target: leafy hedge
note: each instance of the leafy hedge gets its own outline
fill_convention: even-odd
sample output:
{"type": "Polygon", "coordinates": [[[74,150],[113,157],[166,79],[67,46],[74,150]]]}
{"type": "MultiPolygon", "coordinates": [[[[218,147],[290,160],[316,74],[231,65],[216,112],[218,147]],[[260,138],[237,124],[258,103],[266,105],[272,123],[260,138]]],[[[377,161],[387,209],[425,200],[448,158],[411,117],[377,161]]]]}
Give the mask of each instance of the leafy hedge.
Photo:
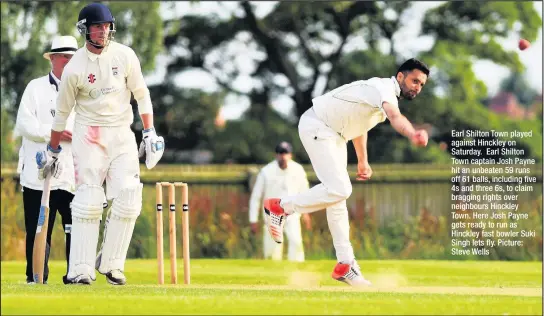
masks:
{"type": "MultiPolygon", "coordinates": [[[[527,239],[523,248],[497,248],[486,257],[452,257],[450,232],[451,222],[449,194],[442,194],[449,189],[450,183],[431,183],[401,184],[371,184],[354,186],[354,192],[348,203],[353,247],[358,258],[376,259],[397,258],[413,259],[542,260],[542,201],[541,188],[535,194],[522,196],[519,212],[528,212],[530,220],[520,221],[523,230],[535,229],[537,237],[527,239]]],[[[249,228],[247,207],[250,193],[245,185],[200,185],[190,184],[189,190],[190,212],[190,234],[191,258],[261,258],[262,231],[256,236],[252,235],[249,228]]],[[[2,218],[1,260],[23,260],[25,239],[22,195],[16,191],[18,184],[7,177],[3,181],[1,190],[2,218]]],[[[156,226],[155,193],[153,185],[145,185],[143,211],[137,222],[129,251],[129,258],[156,258],[156,226]]],[[[303,230],[303,238],[307,259],[335,258],[325,212],[312,213],[312,230],[303,230]]],[[[53,235],[52,259],[63,259],[64,236],[58,220],[53,235]]],[[[181,257],[181,215],[178,207],[176,219],[178,256],[181,257]]],[[[168,257],[168,215],[163,213],[164,231],[164,254],[168,257]]],[[[180,194],[178,189],[175,194],[179,204],[180,194]]],[[[168,201],[165,189],[163,203],[168,201]]]]}

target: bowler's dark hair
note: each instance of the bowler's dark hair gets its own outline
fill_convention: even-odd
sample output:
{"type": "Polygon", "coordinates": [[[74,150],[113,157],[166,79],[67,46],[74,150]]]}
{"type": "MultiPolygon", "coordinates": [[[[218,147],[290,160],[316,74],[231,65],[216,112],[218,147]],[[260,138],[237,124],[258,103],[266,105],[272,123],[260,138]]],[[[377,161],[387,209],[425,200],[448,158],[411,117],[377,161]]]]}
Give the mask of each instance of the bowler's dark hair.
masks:
{"type": "Polygon", "coordinates": [[[420,61],[414,58],[411,58],[404,62],[398,69],[396,74],[400,73],[401,72],[405,75],[415,69],[417,69],[421,71],[428,76],[429,76],[430,72],[429,68],[427,65],[420,61]]]}

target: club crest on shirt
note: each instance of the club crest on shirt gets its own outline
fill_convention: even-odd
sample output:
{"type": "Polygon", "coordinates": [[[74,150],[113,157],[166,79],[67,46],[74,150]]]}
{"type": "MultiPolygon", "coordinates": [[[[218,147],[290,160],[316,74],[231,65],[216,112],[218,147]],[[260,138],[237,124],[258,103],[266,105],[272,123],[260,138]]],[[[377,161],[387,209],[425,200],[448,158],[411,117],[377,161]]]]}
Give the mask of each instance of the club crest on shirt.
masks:
{"type": "Polygon", "coordinates": [[[53,118],[54,116],[55,118],[55,109],[51,109],[50,112],[53,118]]]}
{"type": "Polygon", "coordinates": [[[96,79],[95,75],[91,73],[91,74],[88,75],[88,79],[91,84],[93,84],[96,80],[96,79]]]}
{"type": "Polygon", "coordinates": [[[89,96],[94,99],[98,98],[101,94],[102,94],[100,90],[95,88],[96,89],[92,89],[89,93],[89,96]]]}
{"type": "Polygon", "coordinates": [[[117,76],[118,74],[118,67],[112,67],[112,71],[114,76],[117,76]]]}

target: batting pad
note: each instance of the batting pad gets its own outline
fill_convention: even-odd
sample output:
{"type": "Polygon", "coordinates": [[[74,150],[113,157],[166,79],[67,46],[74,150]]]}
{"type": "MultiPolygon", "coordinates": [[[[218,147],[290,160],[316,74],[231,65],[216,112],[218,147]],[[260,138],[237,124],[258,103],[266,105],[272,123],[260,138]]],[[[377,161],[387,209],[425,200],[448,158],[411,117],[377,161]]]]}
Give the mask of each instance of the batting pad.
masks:
{"type": "Polygon", "coordinates": [[[122,190],[117,198],[113,202],[105,225],[104,240],[102,246],[100,260],[98,267],[98,271],[103,274],[116,269],[124,271],[124,266],[127,254],[134,228],[136,219],[140,215],[142,204],[142,192],[143,186],[140,182],[137,186],[130,187],[122,190]]]}
{"type": "Polygon", "coordinates": [[[104,192],[103,187],[96,185],[90,185],[84,184],[79,186],[71,203],[72,217],[76,218],[94,220],[98,220],[101,218],[103,210],[104,192]]]}
{"type": "Polygon", "coordinates": [[[118,197],[114,199],[111,209],[112,215],[122,218],[136,219],[139,215],[141,211],[142,205],[142,196],[143,184],[139,182],[137,185],[129,187],[124,189],[119,193],[118,197]]]}
{"type": "Polygon", "coordinates": [[[82,184],[77,190],[71,204],[72,215],[71,238],[71,244],[68,279],[72,279],[82,274],[89,275],[93,281],[96,277],[94,269],[94,265],[99,235],[99,225],[103,210],[102,205],[104,193],[102,186],[82,184]]]}
{"type": "Polygon", "coordinates": [[[96,248],[98,243],[99,231],[99,220],[97,219],[91,220],[78,218],[73,216],[71,231],[71,248],[70,253],[68,278],[72,279],[82,274],[90,276],[93,280],[96,279],[94,269],[94,265],[96,254],[96,248]]]}

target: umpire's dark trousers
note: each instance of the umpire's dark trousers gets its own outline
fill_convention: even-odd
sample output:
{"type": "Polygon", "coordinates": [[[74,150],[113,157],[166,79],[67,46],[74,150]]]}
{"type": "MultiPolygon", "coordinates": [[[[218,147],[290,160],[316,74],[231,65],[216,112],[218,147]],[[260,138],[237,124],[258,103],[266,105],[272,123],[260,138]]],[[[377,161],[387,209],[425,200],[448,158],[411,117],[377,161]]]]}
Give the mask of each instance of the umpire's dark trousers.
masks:
{"type": "MultiPolygon", "coordinates": [[[[62,224],[66,239],[65,250],[66,254],[67,270],[68,272],[71,234],[70,236],[72,220],[70,205],[74,196],[72,193],[64,190],[51,190],[50,195],[49,208],[50,206],[49,217],[44,274],[44,283],[48,278],[49,271],[48,266],[48,261],[51,243],[51,238],[57,211],[61,214],[62,224]]],[[[23,196],[26,237],[26,278],[28,283],[33,281],[32,261],[33,247],[41,202],[42,191],[23,187],[23,196]]]]}

